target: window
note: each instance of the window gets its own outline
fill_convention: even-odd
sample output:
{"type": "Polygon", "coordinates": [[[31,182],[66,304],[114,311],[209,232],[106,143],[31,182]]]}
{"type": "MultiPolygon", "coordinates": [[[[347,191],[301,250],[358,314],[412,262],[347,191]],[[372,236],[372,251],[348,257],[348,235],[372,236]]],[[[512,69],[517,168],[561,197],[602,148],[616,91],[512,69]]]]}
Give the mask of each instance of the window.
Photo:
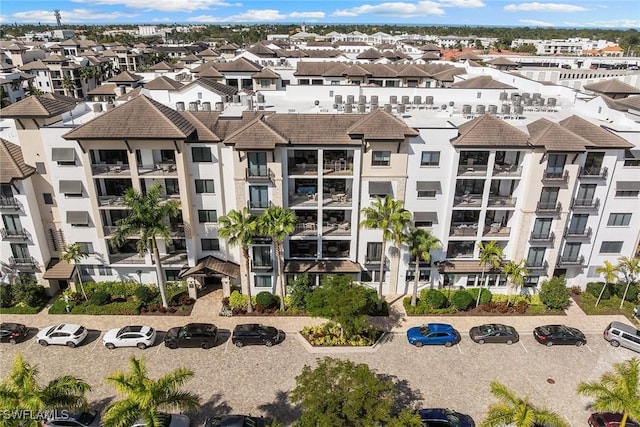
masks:
{"type": "Polygon", "coordinates": [[[45,163],[41,162],[35,162],[37,174],[46,174],[46,172],[45,163]]]}
{"type": "Polygon", "coordinates": [[[212,158],[211,149],[208,147],[192,147],[192,156],[193,162],[212,162],[212,158]]]}
{"type": "Polygon", "coordinates": [[[111,268],[107,266],[99,265],[98,268],[98,274],[102,276],[111,276],[112,274],[112,270],[111,268]]]}
{"type": "Polygon", "coordinates": [[[623,197],[634,198],[639,196],[640,192],[640,191],[636,190],[616,190],[615,198],[616,197],[623,197]]]}
{"type": "Polygon", "coordinates": [[[421,162],[421,166],[439,166],[440,152],[423,151],[422,153],[421,162]]]}
{"type": "Polygon", "coordinates": [[[435,190],[420,190],[418,191],[417,192],[417,197],[420,198],[435,198],[437,193],[435,190]]]}
{"type": "Polygon", "coordinates": [[[255,287],[266,288],[271,288],[272,286],[272,277],[270,276],[255,276],[255,287]]]}
{"type": "Polygon", "coordinates": [[[271,80],[267,79],[261,79],[260,82],[261,88],[267,88],[271,87],[271,80]]]}
{"type": "Polygon", "coordinates": [[[211,238],[205,238],[201,239],[201,245],[202,251],[218,251],[219,249],[219,239],[211,238]]]}
{"type": "Polygon", "coordinates": [[[177,281],[181,280],[179,276],[180,270],[175,270],[174,268],[173,270],[167,269],[169,270],[165,270],[165,276],[167,281],[177,281]]]}
{"type": "Polygon", "coordinates": [[[92,265],[81,265],[80,267],[81,275],[86,278],[91,278],[95,273],[95,267],[92,265]]]}
{"type": "MultiPolygon", "coordinates": [[[[417,279],[421,282],[426,282],[430,281],[430,269],[421,269],[420,267],[419,272],[419,279],[417,279]]],[[[415,267],[411,268],[411,267],[407,269],[406,274],[406,279],[404,279],[408,282],[412,282],[415,281],[415,267]]]]}
{"type": "Polygon", "coordinates": [[[536,287],[538,283],[539,279],[539,276],[526,276],[523,285],[525,287],[536,287]]]}
{"type": "Polygon", "coordinates": [[[264,177],[268,176],[267,161],[267,152],[247,152],[248,166],[248,177],[264,177]]]}
{"type": "Polygon", "coordinates": [[[549,154],[547,162],[547,166],[546,171],[548,175],[556,177],[562,177],[566,161],[566,154],[549,154]]]}
{"type": "Polygon", "coordinates": [[[255,209],[266,209],[269,205],[268,190],[268,186],[249,186],[249,198],[250,208],[255,209]]]}
{"type": "Polygon", "coordinates": [[[372,166],[390,166],[390,156],[391,152],[389,151],[373,151],[372,156],[372,166]]]}
{"type": "Polygon", "coordinates": [[[621,252],[622,250],[623,242],[621,241],[603,241],[601,245],[600,252],[601,253],[608,253],[617,254],[621,252]]]}
{"type": "MultiPolygon", "coordinates": [[[[380,272],[379,270],[369,271],[365,271],[367,270],[361,272],[361,282],[379,282],[380,280],[380,272]]],[[[383,271],[382,281],[383,280],[384,282],[385,278],[385,273],[387,273],[383,271]]]]}
{"type": "Polygon", "coordinates": [[[298,82],[299,85],[309,85],[310,80],[308,79],[299,79],[298,82]]]}
{"type": "Polygon", "coordinates": [[[323,80],[321,79],[312,79],[311,84],[314,85],[323,85],[323,80]]]}
{"type": "Polygon", "coordinates": [[[95,253],[94,251],[93,244],[90,242],[78,242],[79,250],[81,254],[91,254],[95,253]]]}
{"type": "Polygon", "coordinates": [[[217,222],[217,211],[215,210],[198,210],[198,215],[199,221],[200,223],[211,222],[217,222]]]}
{"type": "Polygon", "coordinates": [[[533,239],[547,239],[550,237],[550,233],[553,220],[552,218],[537,218],[535,221],[532,236],[533,239]]]}
{"type": "Polygon", "coordinates": [[[271,246],[253,246],[253,255],[252,262],[254,267],[272,267],[271,250],[271,246]]]}
{"type": "Polygon", "coordinates": [[[528,267],[542,267],[544,263],[545,247],[530,247],[526,263],[528,267]]]}
{"type": "Polygon", "coordinates": [[[53,198],[51,193],[43,193],[44,203],[46,205],[53,205],[54,203],[53,198]]]}
{"type": "Polygon", "coordinates": [[[379,262],[381,257],[382,247],[382,242],[367,242],[366,262],[379,262]]]}
{"type": "Polygon", "coordinates": [[[629,213],[611,213],[609,217],[607,225],[610,226],[628,226],[630,223],[631,215],[633,214],[629,213]]]}
{"type": "Polygon", "coordinates": [[[476,285],[476,283],[477,275],[473,274],[468,274],[470,275],[467,275],[466,287],[475,287],[476,285]]]}
{"type": "Polygon", "coordinates": [[[214,180],[206,179],[196,179],[195,182],[196,193],[198,194],[205,193],[215,193],[214,186],[214,180]]]}

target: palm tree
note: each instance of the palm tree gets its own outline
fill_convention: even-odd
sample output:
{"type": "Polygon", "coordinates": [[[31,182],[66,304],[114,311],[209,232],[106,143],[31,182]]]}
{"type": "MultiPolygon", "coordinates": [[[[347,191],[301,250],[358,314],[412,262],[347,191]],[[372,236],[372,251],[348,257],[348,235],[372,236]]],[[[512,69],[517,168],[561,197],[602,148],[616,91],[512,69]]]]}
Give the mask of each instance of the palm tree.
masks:
{"type": "Polygon", "coordinates": [[[162,427],[164,418],[161,411],[174,409],[187,411],[198,409],[200,405],[200,399],[198,395],[180,390],[183,385],[194,376],[193,372],[183,368],[179,368],[172,372],[163,376],[157,380],[149,378],[143,359],[136,359],[133,355],[130,360],[130,371],[126,373],[122,372],[113,373],[106,380],[115,387],[118,392],[123,395],[123,399],[110,404],[105,412],[102,420],[105,427],[128,427],[134,424],[139,420],[149,427],[162,427]]]}
{"type": "Polygon", "coordinates": [[[617,267],[613,265],[609,260],[604,260],[604,265],[596,268],[595,272],[598,274],[603,274],[605,282],[596,301],[595,306],[599,304],[605,289],[610,285],[608,284],[614,283],[618,278],[615,273],[618,271],[617,267]]]}
{"type": "MultiPolygon", "coordinates": [[[[503,272],[507,277],[508,282],[518,291],[523,284],[525,277],[529,275],[529,271],[526,267],[526,260],[522,259],[520,262],[510,261],[503,267],[503,272]]],[[[511,286],[509,289],[509,295],[507,305],[510,305],[511,301],[511,286]]]]}
{"type": "Polygon", "coordinates": [[[620,305],[620,309],[622,309],[628,290],[631,284],[635,281],[636,275],[640,274],[640,259],[636,257],[632,258],[626,257],[620,257],[618,260],[617,270],[622,272],[625,277],[626,286],[620,305]]]}
{"type": "Polygon", "coordinates": [[[157,280],[163,306],[168,308],[164,284],[164,279],[159,251],[157,245],[157,237],[161,238],[168,244],[170,231],[170,226],[168,218],[177,216],[180,209],[178,201],[172,200],[162,202],[163,187],[158,183],[154,183],[146,193],[141,193],[132,188],[128,189],[124,196],[124,205],[129,209],[128,215],[116,222],[117,227],[110,242],[115,247],[121,247],[130,237],[138,235],[137,248],[141,255],[148,252],[152,255],[155,265],[157,280]]]}
{"type": "Polygon", "coordinates": [[[622,413],[623,417],[620,423],[620,427],[625,427],[628,418],[632,418],[636,420],[640,420],[640,360],[635,358],[619,363],[613,364],[613,372],[608,372],[602,375],[599,381],[583,382],[579,383],[577,387],[577,393],[594,398],[594,403],[590,406],[597,411],[601,411],[622,413]]]}
{"type": "Polygon", "coordinates": [[[502,249],[496,241],[490,241],[486,243],[480,242],[478,246],[480,253],[480,259],[479,261],[482,265],[482,271],[481,280],[479,286],[479,290],[476,303],[476,307],[479,305],[482,288],[484,281],[486,267],[489,265],[493,268],[499,268],[503,260],[503,253],[502,249]]]}
{"type": "Polygon", "coordinates": [[[493,380],[490,384],[491,394],[499,401],[490,405],[487,412],[487,416],[480,425],[482,427],[494,427],[510,425],[517,427],[532,427],[536,426],[559,427],[569,426],[560,415],[547,409],[534,406],[529,401],[529,397],[521,398],[503,384],[493,380]]]}
{"type": "Polygon", "coordinates": [[[63,245],[61,256],[62,260],[73,264],[76,268],[76,272],[83,296],[87,301],[88,299],[82,282],[80,269],[77,266],[82,259],[87,257],[88,255],[82,252],[79,243],[76,242],[69,245],[63,245]]]}
{"type": "Polygon", "coordinates": [[[286,239],[295,229],[297,220],[294,212],[278,206],[271,206],[266,209],[260,217],[258,217],[257,224],[258,234],[262,236],[268,236],[273,239],[275,250],[275,257],[277,274],[276,279],[276,289],[280,296],[280,309],[285,311],[285,291],[283,267],[283,243],[286,239]]]}
{"type": "MultiPolygon", "coordinates": [[[[52,408],[73,410],[86,407],[87,403],[85,394],[92,389],[86,382],[70,375],[63,375],[51,380],[46,386],[38,383],[38,369],[26,362],[19,353],[15,358],[13,365],[7,376],[0,384],[0,411],[18,409],[36,411],[47,410],[52,408]]],[[[2,424],[6,426],[37,427],[41,426],[41,422],[34,418],[30,420],[26,419],[3,419],[2,424]]]]}
{"type": "Polygon", "coordinates": [[[424,260],[426,263],[430,263],[431,259],[431,251],[441,247],[441,241],[429,231],[420,228],[416,228],[411,233],[409,237],[410,254],[415,256],[415,262],[414,283],[411,301],[411,304],[414,308],[417,304],[418,286],[419,278],[419,264],[420,260],[424,260]]]}
{"type": "Polygon", "coordinates": [[[250,261],[249,252],[249,246],[256,234],[256,219],[249,213],[246,207],[240,211],[232,210],[225,216],[219,217],[218,222],[222,225],[218,230],[218,236],[225,239],[232,246],[240,246],[245,268],[241,281],[243,292],[248,298],[247,312],[251,313],[253,310],[251,299],[251,284],[249,278],[249,265],[250,261]]]}
{"type": "Polygon", "coordinates": [[[387,242],[390,241],[397,245],[405,240],[404,231],[409,225],[411,220],[411,216],[410,212],[404,209],[404,202],[401,200],[394,200],[389,194],[383,199],[377,196],[370,206],[362,209],[365,219],[361,222],[360,226],[370,229],[378,229],[382,230],[382,245],[381,249],[378,293],[379,305],[381,305],[383,297],[382,292],[387,242]]]}
{"type": "Polygon", "coordinates": [[[69,75],[65,75],[62,79],[61,84],[66,96],[74,96],[73,91],[75,88],[75,83],[74,79],[70,76],[69,75]]]}

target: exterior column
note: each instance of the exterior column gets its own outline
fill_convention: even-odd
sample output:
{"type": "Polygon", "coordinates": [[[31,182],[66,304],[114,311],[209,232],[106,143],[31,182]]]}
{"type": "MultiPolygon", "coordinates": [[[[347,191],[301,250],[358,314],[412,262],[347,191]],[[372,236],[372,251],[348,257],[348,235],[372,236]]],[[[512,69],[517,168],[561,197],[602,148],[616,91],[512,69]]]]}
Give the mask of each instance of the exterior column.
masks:
{"type": "Polygon", "coordinates": [[[230,291],[230,281],[229,277],[223,277],[221,280],[223,292],[223,297],[229,297],[231,292],[230,291]]]}
{"type": "Polygon", "coordinates": [[[198,291],[199,285],[200,284],[195,281],[198,280],[191,277],[189,277],[188,279],[187,277],[187,282],[188,294],[190,298],[197,299],[198,295],[198,291]]]}

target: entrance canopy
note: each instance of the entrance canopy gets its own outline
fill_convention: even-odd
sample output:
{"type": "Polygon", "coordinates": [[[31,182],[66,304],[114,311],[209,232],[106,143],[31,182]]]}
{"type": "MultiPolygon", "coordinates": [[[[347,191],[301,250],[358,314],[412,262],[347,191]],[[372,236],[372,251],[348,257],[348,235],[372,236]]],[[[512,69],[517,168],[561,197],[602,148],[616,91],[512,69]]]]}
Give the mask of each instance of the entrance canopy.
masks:
{"type": "Polygon", "coordinates": [[[69,280],[73,277],[75,270],[76,266],[66,261],[63,261],[57,258],[52,258],[48,265],[44,274],[43,278],[47,280],[69,280]]]}
{"type": "Polygon", "coordinates": [[[308,262],[304,261],[289,261],[285,262],[284,269],[284,273],[325,273],[329,274],[334,273],[360,273],[361,269],[360,265],[354,262],[347,260],[342,260],[338,261],[312,261],[308,262]]]}
{"type": "Polygon", "coordinates": [[[220,259],[213,256],[208,256],[198,260],[195,266],[182,271],[179,275],[182,278],[196,276],[213,276],[218,275],[227,276],[236,279],[240,277],[240,266],[233,262],[220,259]]]}

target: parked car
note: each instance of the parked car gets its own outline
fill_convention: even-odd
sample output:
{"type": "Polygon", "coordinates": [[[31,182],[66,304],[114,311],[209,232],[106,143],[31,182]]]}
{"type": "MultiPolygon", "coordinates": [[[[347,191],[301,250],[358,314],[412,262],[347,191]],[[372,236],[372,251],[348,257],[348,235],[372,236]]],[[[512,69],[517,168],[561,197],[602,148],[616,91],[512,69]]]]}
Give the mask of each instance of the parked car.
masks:
{"type": "MultiPolygon", "coordinates": [[[[592,413],[589,418],[588,421],[589,426],[594,427],[617,427],[620,425],[623,415],[619,413],[614,413],[606,412],[604,413],[592,413]]],[[[626,427],[640,427],[640,424],[633,420],[628,418],[626,422],[626,427]]]]}
{"type": "Polygon", "coordinates": [[[640,352],[640,330],[639,330],[632,326],[621,322],[613,321],[606,328],[603,335],[605,340],[606,340],[614,347],[622,346],[633,351],[640,352]]]}
{"type": "Polygon", "coordinates": [[[91,410],[91,411],[74,413],[68,414],[68,416],[54,418],[47,421],[43,424],[43,427],[97,427],[101,425],[101,416],[99,412],[91,410]]]}
{"type": "Polygon", "coordinates": [[[463,414],[447,408],[431,408],[429,409],[422,409],[418,410],[418,413],[421,418],[424,425],[430,427],[475,427],[475,422],[469,415],[463,414]]]}
{"type": "Polygon", "coordinates": [[[54,345],[64,345],[73,348],[80,344],[85,339],[88,334],[87,329],[80,325],[76,324],[64,324],[64,323],[44,328],[37,333],[36,339],[39,344],[43,346],[54,345]]]}
{"type": "Polygon", "coordinates": [[[261,417],[255,417],[244,415],[221,415],[223,416],[210,417],[205,420],[203,427],[265,427],[266,425],[265,420],[261,417]]]}
{"type": "Polygon", "coordinates": [[[232,343],[239,347],[252,344],[265,345],[269,347],[281,341],[281,335],[279,330],[273,327],[259,324],[239,324],[234,329],[232,333],[232,343]]]}
{"type": "MultiPolygon", "coordinates": [[[[181,414],[172,414],[162,413],[161,415],[163,418],[163,427],[190,427],[190,420],[188,416],[181,414]]],[[[142,420],[137,422],[131,427],[147,427],[147,423],[146,425],[142,420]]]]}
{"type": "Polygon", "coordinates": [[[29,330],[25,325],[17,323],[2,323],[0,326],[0,342],[8,342],[14,344],[23,340],[27,337],[29,330]]]}
{"type": "Polygon", "coordinates": [[[417,347],[421,347],[424,345],[442,345],[449,347],[459,342],[461,338],[459,333],[450,324],[434,323],[430,323],[417,327],[413,327],[407,330],[407,336],[409,343],[417,347]]]}
{"type": "Polygon", "coordinates": [[[214,346],[217,341],[218,329],[215,325],[206,323],[191,323],[181,327],[170,328],[164,339],[165,346],[174,349],[180,347],[200,347],[204,349],[208,349],[214,346]]]}
{"type": "Polygon", "coordinates": [[[483,324],[485,325],[476,326],[470,329],[469,334],[473,341],[480,344],[489,343],[502,343],[511,344],[519,341],[519,334],[513,327],[501,324],[483,324]]]}
{"type": "Polygon", "coordinates": [[[546,325],[535,328],[533,332],[535,339],[540,343],[548,346],[557,345],[572,345],[581,346],[587,343],[585,335],[578,329],[562,325],[546,325]]]}
{"type": "Polygon", "coordinates": [[[156,331],[149,326],[127,326],[120,328],[112,329],[106,332],[103,338],[103,343],[106,348],[110,349],[114,349],[118,347],[137,347],[141,349],[144,349],[151,346],[155,343],[156,335],[156,331]]]}

